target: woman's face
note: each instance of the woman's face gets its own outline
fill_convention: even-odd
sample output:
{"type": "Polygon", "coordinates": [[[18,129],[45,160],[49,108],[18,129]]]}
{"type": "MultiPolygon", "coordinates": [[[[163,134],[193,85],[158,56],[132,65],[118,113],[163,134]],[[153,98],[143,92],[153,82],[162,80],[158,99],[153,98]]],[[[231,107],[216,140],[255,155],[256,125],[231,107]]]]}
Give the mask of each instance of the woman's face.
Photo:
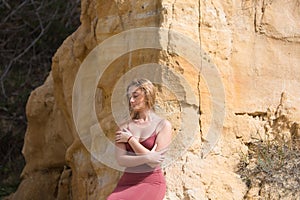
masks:
{"type": "Polygon", "coordinates": [[[146,98],[143,90],[139,88],[135,87],[137,86],[133,86],[131,87],[130,87],[128,92],[130,105],[132,110],[136,111],[140,111],[145,109],[147,108],[146,103],[146,98]]]}

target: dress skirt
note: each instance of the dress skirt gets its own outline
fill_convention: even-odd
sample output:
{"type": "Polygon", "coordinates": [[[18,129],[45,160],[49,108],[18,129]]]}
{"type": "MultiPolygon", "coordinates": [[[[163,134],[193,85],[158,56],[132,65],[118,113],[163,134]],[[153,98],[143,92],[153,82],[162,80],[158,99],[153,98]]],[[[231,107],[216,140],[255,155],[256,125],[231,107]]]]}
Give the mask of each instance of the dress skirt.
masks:
{"type": "Polygon", "coordinates": [[[161,169],[157,169],[149,172],[138,173],[124,172],[116,187],[110,196],[108,196],[107,200],[161,200],[164,198],[166,190],[166,184],[164,176],[161,169]]]}

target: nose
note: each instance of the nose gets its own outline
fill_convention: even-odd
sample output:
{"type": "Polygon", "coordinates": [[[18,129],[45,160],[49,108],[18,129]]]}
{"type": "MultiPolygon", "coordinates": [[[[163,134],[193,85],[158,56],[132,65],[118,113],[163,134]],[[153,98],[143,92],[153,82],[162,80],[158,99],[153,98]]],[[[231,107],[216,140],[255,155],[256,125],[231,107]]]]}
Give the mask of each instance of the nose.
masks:
{"type": "Polygon", "coordinates": [[[130,97],[130,103],[133,103],[134,102],[134,98],[132,97],[130,97]]]}

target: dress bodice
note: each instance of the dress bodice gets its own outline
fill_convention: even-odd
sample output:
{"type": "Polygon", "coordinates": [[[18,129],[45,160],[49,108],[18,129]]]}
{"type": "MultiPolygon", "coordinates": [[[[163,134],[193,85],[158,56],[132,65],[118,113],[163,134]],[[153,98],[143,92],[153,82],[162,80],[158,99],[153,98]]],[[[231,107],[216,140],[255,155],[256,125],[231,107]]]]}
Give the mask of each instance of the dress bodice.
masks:
{"type": "MultiPolygon", "coordinates": [[[[155,131],[149,136],[149,137],[139,143],[141,144],[146,148],[149,150],[151,150],[153,147],[155,143],[157,135],[155,131]]],[[[127,152],[129,152],[134,153],[133,149],[131,147],[128,143],[125,143],[127,152]]]]}

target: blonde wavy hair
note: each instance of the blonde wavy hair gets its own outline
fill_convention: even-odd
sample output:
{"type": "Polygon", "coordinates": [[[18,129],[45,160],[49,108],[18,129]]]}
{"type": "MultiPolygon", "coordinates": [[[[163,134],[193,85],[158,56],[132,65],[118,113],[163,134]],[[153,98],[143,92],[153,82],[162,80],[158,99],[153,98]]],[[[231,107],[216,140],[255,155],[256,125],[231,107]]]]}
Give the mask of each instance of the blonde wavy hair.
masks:
{"type": "Polygon", "coordinates": [[[129,89],[133,86],[137,87],[137,89],[141,89],[144,93],[146,101],[146,106],[150,109],[154,110],[155,101],[156,97],[156,91],[155,87],[152,82],[147,79],[142,78],[140,79],[136,79],[131,82],[127,87],[127,96],[129,107],[130,115],[132,119],[136,119],[139,118],[138,113],[136,113],[131,109],[130,102],[130,98],[129,89]]]}

